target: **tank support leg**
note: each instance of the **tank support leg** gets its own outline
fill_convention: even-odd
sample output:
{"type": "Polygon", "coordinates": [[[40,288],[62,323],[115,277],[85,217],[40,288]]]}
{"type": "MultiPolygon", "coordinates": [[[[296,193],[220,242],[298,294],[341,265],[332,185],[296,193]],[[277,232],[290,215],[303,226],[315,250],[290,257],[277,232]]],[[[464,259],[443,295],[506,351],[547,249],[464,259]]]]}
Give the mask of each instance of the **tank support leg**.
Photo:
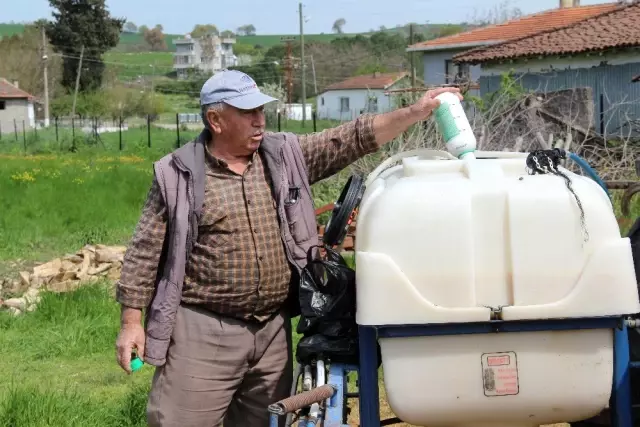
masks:
{"type": "Polygon", "coordinates": [[[359,326],[359,354],[360,364],[358,378],[359,385],[358,386],[360,398],[359,404],[360,427],[380,427],[380,411],[379,402],[378,375],[377,333],[375,327],[359,326]]]}
{"type": "Polygon", "coordinates": [[[612,418],[611,422],[613,427],[633,427],[632,412],[631,390],[629,373],[630,363],[630,354],[628,333],[626,324],[623,320],[621,327],[615,329],[614,362],[614,378],[611,403],[611,414],[612,418]]]}

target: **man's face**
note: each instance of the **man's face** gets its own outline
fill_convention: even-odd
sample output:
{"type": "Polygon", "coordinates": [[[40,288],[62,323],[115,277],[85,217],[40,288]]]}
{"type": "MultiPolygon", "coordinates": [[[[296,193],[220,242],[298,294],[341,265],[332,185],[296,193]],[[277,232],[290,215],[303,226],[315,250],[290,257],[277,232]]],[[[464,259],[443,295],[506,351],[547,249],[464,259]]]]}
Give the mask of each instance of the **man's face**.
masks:
{"type": "Polygon", "coordinates": [[[217,138],[221,140],[225,141],[226,149],[232,154],[240,156],[246,155],[250,155],[259,148],[265,129],[265,122],[264,107],[259,107],[252,110],[241,110],[226,104],[224,109],[218,113],[209,112],[209,119],[217,138]]]}

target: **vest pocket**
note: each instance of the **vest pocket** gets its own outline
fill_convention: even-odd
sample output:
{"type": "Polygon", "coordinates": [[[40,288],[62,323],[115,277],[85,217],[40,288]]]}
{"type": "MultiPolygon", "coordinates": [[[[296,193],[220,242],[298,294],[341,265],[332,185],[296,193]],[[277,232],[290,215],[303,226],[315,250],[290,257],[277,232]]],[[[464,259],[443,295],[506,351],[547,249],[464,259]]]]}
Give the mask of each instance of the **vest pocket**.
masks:
{"type": "Polygon", "coordinates": [[[307,242],[310,238],[309,232],[303,216],[302,203],[306,201],[302,198],[291,204],[285,204],[285,213],[290,232],[295,242],[299,244],[307,242]]]}

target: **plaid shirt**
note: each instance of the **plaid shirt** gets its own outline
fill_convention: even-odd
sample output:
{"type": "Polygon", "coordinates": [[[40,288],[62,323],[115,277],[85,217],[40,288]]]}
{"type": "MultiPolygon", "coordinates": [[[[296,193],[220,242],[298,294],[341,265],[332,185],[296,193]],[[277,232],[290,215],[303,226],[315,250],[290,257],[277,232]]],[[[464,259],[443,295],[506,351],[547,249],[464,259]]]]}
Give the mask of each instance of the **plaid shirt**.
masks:
{"type": "MultiPolygon", "coordinates": [[[[291,271],[281,238],[275,202],[271,193],[269,173],[261,156],[255,153],[243,176],[232,172],[224,161],[216,159],[206,150],[206,175],[203,212],[199,225],[198,239],[187,263],[182,298],[183,303],[201,305],[217,313],[247,320],[263,321],[279,310],[288,295],[291,271]]],[[[117,300],[123,305],[136,308],[145,308],[151,301],[165,234],[167,216],[157,183],[154,179],[130,245],[126,253],[120,279],[117,284],[117,300]]],[[[378,149],[373,127],[373,115],[364,115],[357,120],[317,133],[299,136],[311,184],[333,175],[358,159],[378,149]]]]}

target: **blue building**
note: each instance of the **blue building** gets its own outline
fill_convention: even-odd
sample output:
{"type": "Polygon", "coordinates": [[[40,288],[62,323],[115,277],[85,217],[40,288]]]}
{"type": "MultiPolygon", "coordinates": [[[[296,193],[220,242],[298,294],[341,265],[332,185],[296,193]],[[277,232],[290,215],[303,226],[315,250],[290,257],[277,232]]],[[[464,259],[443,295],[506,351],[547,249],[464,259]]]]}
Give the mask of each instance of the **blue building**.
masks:
{"type": "Polygon", "coordinates": [[[457,54],[452,59],[459,68],[472,68],[476,70],[475,80],[479,83],[480,96],[499,90],[503,74],[511,72],[526,91],[545,92],[591,87],[593,96],[593,111],[592,130],[605,136],[640,136],[640,3],[634,2],[630,4],[617,4],[613,9],[563,27],[540,32],[513,40],[457,54]]]}

